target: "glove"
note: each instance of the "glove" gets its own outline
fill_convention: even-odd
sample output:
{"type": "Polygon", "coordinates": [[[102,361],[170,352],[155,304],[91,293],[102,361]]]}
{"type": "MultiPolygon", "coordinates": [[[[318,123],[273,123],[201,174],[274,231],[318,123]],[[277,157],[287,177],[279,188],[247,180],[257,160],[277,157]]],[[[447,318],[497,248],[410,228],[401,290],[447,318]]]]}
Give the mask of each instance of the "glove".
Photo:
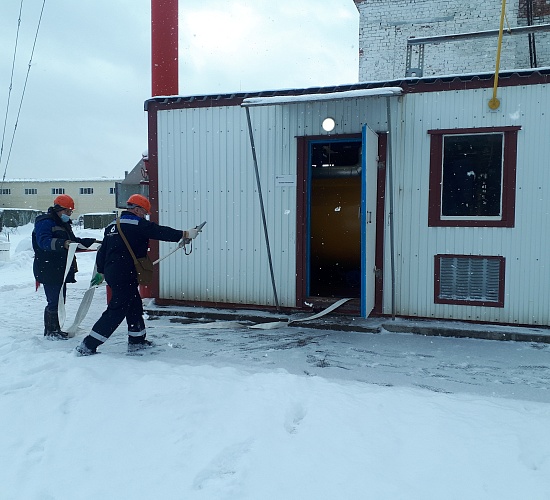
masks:
{"type": "Polygon", "coordinates": [[[198,229],[196,228],[192,228],[185,231],[184,232],[183,239],[195,239],[199,233],[198,229]]]}
{"type": "Polygon", "coordinates": [[[102,273],[96,272],[90,283],[90,286],[98,286],[103,283],[104,279],[104,275],[102,273]]]}
{"type": "Polygon", "coordinates": [[[95,238],[83,238],[81,239],[81,243],[84,247],[88,248],[92,246],[96,241],[95,238]]]}

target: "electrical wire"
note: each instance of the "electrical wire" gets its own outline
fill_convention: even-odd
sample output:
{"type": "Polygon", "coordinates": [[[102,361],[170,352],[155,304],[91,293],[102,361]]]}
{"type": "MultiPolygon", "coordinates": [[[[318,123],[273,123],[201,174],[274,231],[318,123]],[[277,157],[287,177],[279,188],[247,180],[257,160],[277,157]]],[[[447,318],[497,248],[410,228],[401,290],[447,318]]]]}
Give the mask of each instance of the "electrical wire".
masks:
{"type": "MultiPolygon", "coordinates": [[[[21,22],[21,17],[23,5],[23,0],[21,0],[18,19],[14,51],[9,85],[7,102],[3,130],[1,143],[0,148],[0,164],[1,164],[3,153],[5,136],[7,125],[12,88],[13,88],[13,81],[15,65],[18,44],[19,34],[21,22]]],[[[2,181],[3,184],[5,176],[5,171],[2,181]]],[[[0,195],[1,191],[2,185],[0,185],[0,195]]]]}
{"type": "MultiPolygon", "coordinates": [[[[12,150],[16,132],[22,107],[30,71],[34,53],[36,46],[39,31],[44,10],[45,6],[46,0],[43,0],[42,8],[41,9],[34,40],[30,58],[29,61],[23,89],[14,127],[7,158],[2,179],[2,183],[4,182],[6,175],[7,169],[11,155],[12,150]]],[[[3,147],[3,140],[2,142],[2,149],[3,147]]],[[[23,0],[21,4],[22,7],[23,0]]]]}

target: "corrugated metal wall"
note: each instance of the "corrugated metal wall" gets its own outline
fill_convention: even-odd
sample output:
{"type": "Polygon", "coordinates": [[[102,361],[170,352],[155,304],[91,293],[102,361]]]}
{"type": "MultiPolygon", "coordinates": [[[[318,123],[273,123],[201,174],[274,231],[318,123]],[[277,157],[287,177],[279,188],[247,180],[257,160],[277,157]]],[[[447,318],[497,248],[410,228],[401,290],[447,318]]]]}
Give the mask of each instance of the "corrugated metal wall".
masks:
{"type": "MultiPolygon", "coordinates": [[[[550,233],[546,227],[550,210],[550,149],[548,112],[550,101],[550,85],[533,85],[497,89],[501,105],[496,112],[491,112],[486,104],[492,95],[492,89],[483,89],[406,95],[394,106],[392,116],[393,133],[396,261],[396,315],[539,325],[549,325],[550,284],[550,233]],[[472,228],[428,227],[428,203],[430,139],[427,131],[431,129],[463,128],[518,125],[522,127],[518,134],[516,201],[515,228],[472,228]],[[434,304],[434,255],[441,254],[490,255],[504,256],[506,260],[505,308],[434,304]]],[[[388,292],[389,278],[389,245],[386,245],[385,285],[388,292]]],[[[391,296],[385,293],[384,312],[391,313],[391,296]]]]}
{"type": "MultiPolygon", "coordinates": [[[[166,299],[268,305],[274,305],[274,300],[245,111],[240,106],[181,109],[158,111],[159,185],[159,223],[183,229],[207,220],[203,233],[197,238],[192,256],[185,256],[180,251],[160,264],[160,298],[166,299]]],[[[337,133],[360,133],[362,124],[368,120],[371,128],[378,131],[385,116],[385,102],[381,97],[341,101],[299,103],[281,106],[263,106],[250,109],[270,241],[276,285],[280,306],[293,307],[296,303],[296,188],[277,185],[276,176],[285,175],[296,177],[296,135],[326,135],[320,125],[326,116],[334,117],[337,123],[337,133]]],[[[160,256],[172,249],[171,244],[160,243],[160,256]]]]}

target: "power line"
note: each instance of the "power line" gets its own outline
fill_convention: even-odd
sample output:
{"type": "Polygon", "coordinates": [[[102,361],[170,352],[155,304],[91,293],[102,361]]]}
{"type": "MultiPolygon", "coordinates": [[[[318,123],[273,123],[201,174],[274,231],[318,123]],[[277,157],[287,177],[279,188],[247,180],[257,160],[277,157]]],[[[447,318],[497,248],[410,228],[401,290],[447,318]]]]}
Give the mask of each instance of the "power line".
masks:
{"type": "MultiPolygon", "coordinates": [[[[42,8],[41,9],[34,40],[30,58],[29,61],[25,80],[15,123],[7,159],[3,175],[2,182],[4,182],[11,153],[18,124],[23,102],[25,93],[30,71],[37,40],[42,18],[43,13],[45,6],[46,0],[43,0],[42,8]]],[[[23,0],[21,2],[21,8],[22,6],[23,0]]],[[[2,141],[2,149],[3,147],[3,139],[2,141]]]]}
{"type": "MultiPolygon", "coordinates": [[[[23,4],[23,0],[21,0],[18,20],[13,58],[12,62],[12,66],[10,80],[5,117],[3,130],[2,139],[0,147],[0,165],[2,159],[6,129],[9,111],[9,106],[11,97],[11,93],[13,86],[13,82],[14,72],[17,50],[21,20],[21,16],[23,4]]],[[[5,172],[4,175],[5,178],[5,172]]]]}

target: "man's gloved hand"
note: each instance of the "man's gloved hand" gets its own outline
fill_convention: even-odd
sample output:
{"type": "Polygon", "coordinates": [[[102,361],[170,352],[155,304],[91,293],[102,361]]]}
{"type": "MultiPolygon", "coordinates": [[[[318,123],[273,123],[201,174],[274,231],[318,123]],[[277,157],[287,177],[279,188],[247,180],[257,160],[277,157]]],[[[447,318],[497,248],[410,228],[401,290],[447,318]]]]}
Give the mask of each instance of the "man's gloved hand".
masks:
{"type": "Polygon", "coordinates": [[[104,275],[102,273],[96,272],[90,283],[90,286],[98,286],[103,283],[104,279],[104,275]]]}
{"type": "Polygon", "coordinates": [[[181,248],[185,246],[186,244],[190,244],[192,240],[188,238],[183,237],[178,243],[178,247],[181,248]]]}
{"type": "Polygon", "coordinates": [[[185,231],[184,232],[183,239],[195,239],[199,233],[198,229],[196,228],[192,228],[185,231]]]}
{"type": "Polygon", "coordinates": [[[81,240],[81,244],[87,248],[91,247],[96,241],[95,238],[82,238],[81,240]]]}

